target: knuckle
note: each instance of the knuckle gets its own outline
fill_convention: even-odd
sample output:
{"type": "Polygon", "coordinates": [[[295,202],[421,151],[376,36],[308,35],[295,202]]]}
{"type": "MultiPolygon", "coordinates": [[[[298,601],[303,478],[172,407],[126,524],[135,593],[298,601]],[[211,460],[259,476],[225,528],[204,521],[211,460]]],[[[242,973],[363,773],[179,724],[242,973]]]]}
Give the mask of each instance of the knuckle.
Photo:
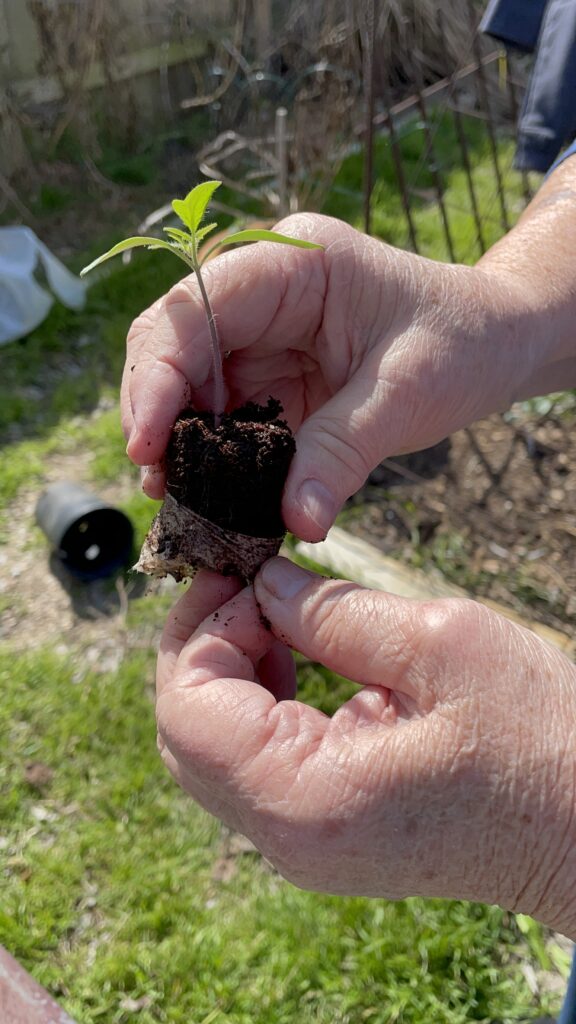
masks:
{"type": "Polygon", "coordinates": [[[312,594],[306,602],[305,615],[309,630],[314,636],[318,647],[330,652],[332,657],[337,657],[341,650],[348,649],[350,640],[348,632],[345,628],[347,618],[355,619],[354,610],[358,603],[354,601],[354,595],[361,590],[354,584],[347,585],[336,581],[326,583],[312,594]]]}
{"type": "Polygon", "coordinates": [[[320,850],[303,852],[303,842],[296,842],[294,838],[289,842],[284,841],[280,844],[271,846],[268,839],[262,849],[262,853],[284,879],[296,887],[306,891],[329,891],[330,881],[330,867],[323,859],[320,850]]]}
{"type": "Polygon", "coordinates": [[[456,597],[441,599],[425,605],[422,610],[421,628],[424,635],[422,638],[427,649],[435,652],[444,659],[451,659],[465,650],[469,652],[484,638],[487,630],[491,629],[491,621],[494,617],[493,613],[486,607],[470,599],[456,597]]]}
{"type": "Polygon", "coordinates": [[[289,876],[299,860],[299,845],[293,833],[293,829],[287,821],[276,819],[275,821],[266,823],[265,832],[258,837],[256,844],[262,854],[282,876],[290,880],[289,876]]]}
{"type": "Polygon", "coordinates": [[[290,235],[304,239],[313,238],[326,222],[327,219],[321,215],[312,213],[296,213],[290,215],[278,222],[276,228],[290,235]]]}
{"type": "Polygon", "coordinates": [[[166,296],[165,306],[167,310],[183,303],[187,304],[198,301],[197,287],[193,276],[189,275],[181,280],[171,287],[166,296]]]}
{"type": "Polygon", "coordinates": [[[129,329],[127,337],[127,342],[128,346],[139,345],[146,340],[155,328],[158,316],[158,309],[153,306],[145,310],[134,319],[129,329]]]}
{"type": "Polygon", "coordinates": [[[292,885],[304,891],[313,892],[330,892],[330,884],[328,880],[325,881],[312,877],[308,869],[300,870],[296,864],[290,864],[283,867],[277,868],[282,877],[292,885]]]}
{"type": "Polygon", "coordinates": [[[121,428],[124,436],[127,441],[129,440],[132,429],[133,419],[132,413],[126,407],[125,402],[121,411],[121,428]]]}
{"type": "Polygon", "coordinates": [[[355,490],[362,486],[372,469],[377,457],[371,458],[370,453],[366,453],[352,440],[348,440],[343,434],[342,425],[329,418],[316,414],[314,423],[315,441],[318,448],[326,453],[332,463],[340,464],[346,471],[348,487],[355,490]]]}

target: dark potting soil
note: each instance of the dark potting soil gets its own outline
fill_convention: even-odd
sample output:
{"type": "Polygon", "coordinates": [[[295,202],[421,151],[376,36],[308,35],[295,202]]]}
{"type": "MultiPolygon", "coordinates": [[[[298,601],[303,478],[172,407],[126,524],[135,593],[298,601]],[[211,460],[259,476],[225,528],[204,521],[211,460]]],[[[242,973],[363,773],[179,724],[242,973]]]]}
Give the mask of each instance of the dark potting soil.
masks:
{"type": "Polygon", "coordinates": [[[166,454],[166,489],[178,502],[222,528],[255,537],[279,537],[286,531],[280,513],[282,492],[291,460],[296,450],[294,438],[288,424],[279,418],[283,408],[277,400],[270,398],[266,407],[252,402],[223,415],[219,426],[215,428],[213,413],[184,410],[175,423],[166,454]]]}

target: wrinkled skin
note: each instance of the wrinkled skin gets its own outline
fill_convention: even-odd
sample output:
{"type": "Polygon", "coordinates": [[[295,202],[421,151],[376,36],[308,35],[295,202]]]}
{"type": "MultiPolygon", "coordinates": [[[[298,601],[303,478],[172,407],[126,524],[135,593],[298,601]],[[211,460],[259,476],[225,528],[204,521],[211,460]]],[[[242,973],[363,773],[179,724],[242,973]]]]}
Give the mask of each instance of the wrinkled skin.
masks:
{"type": "MultiPolygon", "coordinates": [[[[511,310],[526,308],[524,294],[515,281],[474,268],[439,264],[393,249],[337,221],[316,215],[297,215],[278,225],[283,231],[323,243],[325,251],[307,251],[266,243],[225,254],[205,268],[206,283],[214,303],[223,351],[230,353],[224,364],[229,407],[251,400],[266,402],[270,394],[280,399],[296,436],[297,450],[284,494],[283,515],[288,529],[304,540],[316,541],[324,537],[342,503],[363,484],[369,472],[386,456],[431,445],[454,430],[495,409],[508,407],[515,396],[532,393],[534,369],[532,319],[511,310]]],[[[187,278],[135,321],[129,334],[122,406],[129,456],[142,467],[160,462],[177,412],[191,401],[196,408],[209,408],[212,399],[210,348],[205,317],[194,278],[187,278]]],[[[152,498],[163,495],[163,475],[157,466],[146,476],[144,488],[152,498]]]]}
{"type": "MultiPolygon", "coordinates": [[[[305,888],[394,898],[417,893],[488,901],[526,912],[576,938],[576,670],[567,659],[531,634],[470,601],[411,602],[293,570],[291,596],[273,597],[271,574],[285,563],[274,558],[258,575],[252,588],[202,572],[173,611],[165,631],[158,666],[158,728],[162,756],[175,777],[202,806],[248,836],[288,879],[305,888]],[[330,719],[296,701],[291,646],[360,683],[363,689],[330,719]]],[[[289,529],[304,540],[322,539],[344,500],[362,484],[370,470],[388,455],[431,445],[457,428],[520,398],[576,383],[574,344],[576,222],[569,173],[556,170],[536,205],[536,217],[494,247],[476,268],[435,263],[390,248],[330,219],[300,214],[279,225],[282,231],[324,243],[323,253],[263,245],[222,256],[205,270],[227,359],[224,368],[230,406],[275,395],[282,401],[298,444],[283,497],[283,515],[289,529]]],[[[129,456],[146,469],[143,486],[152,497],[163,495],[161,460],[174,417],[188,402],[205,409],[211,404],[209,339],[195,281],[188,278],[134,322],[129,338],[122,407],[129,456]]]]}
{"type": "Polygon", "coordinates": [[[447,600],[424,603],[400,599],[343,582],[322,580],[282,559],[270,560],[251,589],[203,572],[172,611],[164,633],[159,661],[157,716],[162,757],[175,778],[203,807],[248,836],[286,878],[307,889],[395,898],[416,894],[481,900],[531,914],[566,933],[576,935],[575,751],[576,673],[567,659],[525,630],[469,600],[447,600]],[[362,689],[331,717],[287,697],[294,696],[293,669],[278,639],[362,684],[362,689]],[[262,625],[257,605],[271,623],[273,633],[262,625]],[[279,590],[279,569],[288,577],[279,590]]]}

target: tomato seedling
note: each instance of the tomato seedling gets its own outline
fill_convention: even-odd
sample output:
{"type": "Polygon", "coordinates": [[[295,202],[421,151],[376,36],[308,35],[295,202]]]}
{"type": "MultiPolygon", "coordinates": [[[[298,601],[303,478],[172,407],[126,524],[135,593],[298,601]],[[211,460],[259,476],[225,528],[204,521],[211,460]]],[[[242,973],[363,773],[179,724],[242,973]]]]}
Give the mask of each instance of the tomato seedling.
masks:
{"type": "Polygon", "coordinates": [[[213,413],[216,427],[220,424],[225,404],[225,394],[222,362],[223,355],[213,309],[206,289],[201,270],[203,264],[221,248],[250,242],[267,241],[309,249],[322,249],[320,244],[295,238],[267,229],[247,229],[233,232],[200,255],[200,245],[218,226],[216,222],[202,225],[210,199],[223,182],[214,179],[198,184],[182,199],[174,199],[171,206],[186,230],[173,227],[163,227],[168,239],[143,236],[136,236],[122,240],[83,269],[80,276],[85,275],[106,260],[133,248],[164,249],[181,259],[196,276],[204,305],[211,339],[214,384],[213,413]]]}

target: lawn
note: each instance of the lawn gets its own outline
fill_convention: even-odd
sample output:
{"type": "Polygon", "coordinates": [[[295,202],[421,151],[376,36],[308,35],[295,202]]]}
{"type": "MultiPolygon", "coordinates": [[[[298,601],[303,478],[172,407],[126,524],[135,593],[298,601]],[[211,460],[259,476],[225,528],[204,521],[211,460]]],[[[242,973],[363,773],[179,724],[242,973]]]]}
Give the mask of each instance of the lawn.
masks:
{"type": "MultiPolygon", "coordinates": [[[[46,643],[34,635],[34,607],[18,608],[18,586],[0,592],[0,614],[22,616],[22,628],[6,632],[0,647],[2,761],[0,765],[2,908],[0,912],[0,940],[61,1002],[80,1024],[157,1024],[161,1022],[253,1024],[357,1024],[410,1024],[523,1021],[558,1009],[558,973],[567,974],[568,954],[559,942],[534,923],[491,908],[455,902],[412,899],[399,903],[304,894],[279,878],[251,848],[200,811],[176,787],[156,757],[152,685],[158,631],[173,595],[159,592],[131,602],[114,616],[122,656],[115,668],[92,656],[91,624],[79,618],[71,635],[54,631],[46,643]]],[[[4,350],[0,410],[0,499],[3,503],[0,555],[8,573],[14,556],[15,522],[60,461],[81,455],[80,477],[96,489],[116,488],[141,540],[156,506],[140,494],[137,472],[128,465],[118,421],[118,389],[126,331],[134,314],[168,288],[180,270],[174,261],[141,252],[127,268],[117,264],[91,288],[86,311],[77,315],[56,307],[36,333],[4,350]]],[[[405,244],[405,228],[389,172],[385,143],[379,140],[374,227],[390,241],[405,244]]],[[[343,699],[350,685],[315,665],[300,668],[300,696],[330,713],[343,699]]],[[[353,154],[343,165],[325,209],[359,224],[361,163],[353,154]]],[[[459,213],[458,243],[461,259],[469,258],[474,236],[462,172],[456,165],[447,180],[449,207],[459,213]]],[[[433,208],[423,202],[416,213],[427,255],[444,258],[433,208]]],[[[494,190],[482,144],[476,140],[473,156],[479,179],[485,181],[486,223],[492,224],[494,190]]],[[[36,559],[39,591],[47,573],[45,544],[30,520],[23,543],[36,559]]],[[[405,134],[417,167],[423,141],[415,128],[405,134]]],[[[520,196],[518,181],[509,180],[512,202],[520,196]]],[[[447,163],[453,145],[448,127],[444,144],[447,163]]],[[[502,160],[509,163],[510,148],[503,142],[502,160]]],[[[81,266],[86,254],[77,253],[73,266],[81,266]]]]}

